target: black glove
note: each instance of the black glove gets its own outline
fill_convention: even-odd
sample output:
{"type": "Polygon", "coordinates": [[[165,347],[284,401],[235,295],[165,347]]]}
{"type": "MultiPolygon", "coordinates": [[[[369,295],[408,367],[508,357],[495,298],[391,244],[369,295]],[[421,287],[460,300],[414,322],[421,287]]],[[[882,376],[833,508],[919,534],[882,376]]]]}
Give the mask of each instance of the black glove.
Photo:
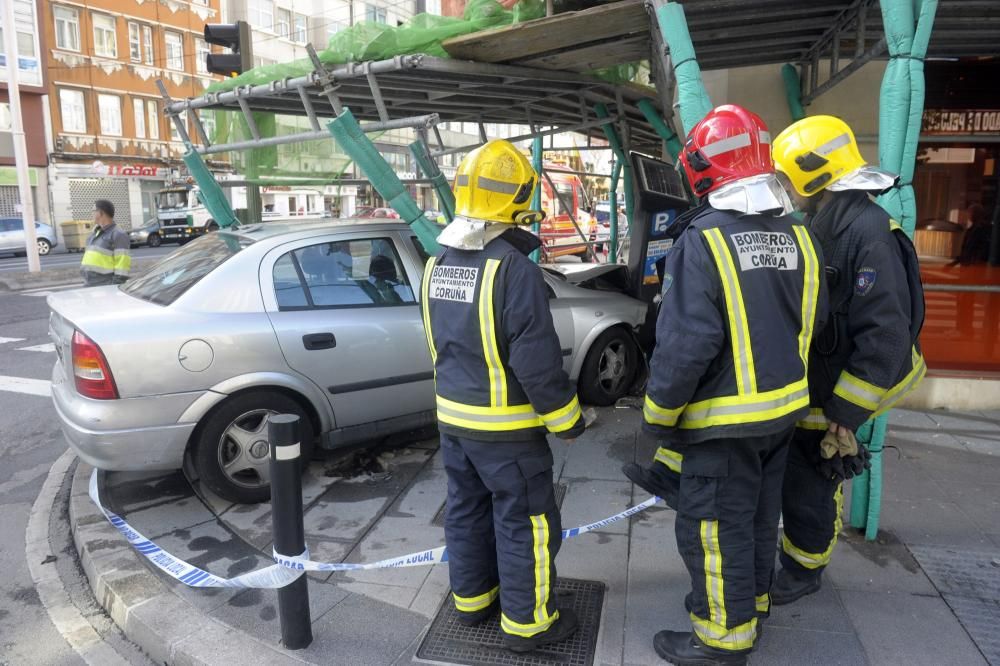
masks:
{"type": "Polygon", "coordinates": [[[845,459],[839,456],[835,456],[828,459],[820,457],[816,465],[816,469],[823,478],[835,480],[843,480],[847,478],[844,463],[845,459]]]}
{"type": "Polygon", "coordinates": [[[863,473],[863,471],[871,468],[871,454],[867,448],[859,443],[858,448],[858,454],[854,456],[849,456],[842,458],[845,474],[844,479],[850,479],[863,473]]]}

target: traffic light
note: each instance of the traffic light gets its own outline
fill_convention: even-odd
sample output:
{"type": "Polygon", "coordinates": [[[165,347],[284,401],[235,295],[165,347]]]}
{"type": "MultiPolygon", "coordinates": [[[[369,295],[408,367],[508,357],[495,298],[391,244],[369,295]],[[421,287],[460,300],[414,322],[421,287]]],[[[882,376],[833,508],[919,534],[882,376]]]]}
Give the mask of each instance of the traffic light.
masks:
{"type": "Polygon", "coordinates": [[[231,49],[233,53],[221,54],[209,53],[206,57],[207,68],[209,72],[230,76],[235,76],[253,68],[253,63],[250,25],[243,20],[232,24],[206,24],[204,28],[204,38],[206,42],[231,49]]]}

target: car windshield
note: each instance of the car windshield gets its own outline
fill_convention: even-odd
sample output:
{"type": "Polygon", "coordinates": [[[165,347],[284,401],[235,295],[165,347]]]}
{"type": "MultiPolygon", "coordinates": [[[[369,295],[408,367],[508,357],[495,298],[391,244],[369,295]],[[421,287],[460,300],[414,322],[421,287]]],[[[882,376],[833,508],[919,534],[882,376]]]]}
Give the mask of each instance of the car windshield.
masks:
{"type": "Polygon", "coordinates": [[[168,305],[172,303],[201,279],[245,248],[254,243],[253,239],[226,233],[214,233],[205,236],[185,246],[157,264],[148,272],[123,284],[121,290],[125,293],[137,298],[161,305],[168,305]]]}

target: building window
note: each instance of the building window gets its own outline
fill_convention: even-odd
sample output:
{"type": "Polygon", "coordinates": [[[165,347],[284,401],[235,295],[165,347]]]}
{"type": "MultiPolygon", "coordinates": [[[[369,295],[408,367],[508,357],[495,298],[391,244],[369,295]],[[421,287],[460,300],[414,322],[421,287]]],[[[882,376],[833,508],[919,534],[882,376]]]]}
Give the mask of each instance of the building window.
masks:
{"type": "Polygon", "coordinates": [[[307,16],[300,14],[294,14],[294,23],[292,36],[292,40],[299,43],[307,43],[307,16]]]}
{"type": "Polygon", "coordinates": [[[332,21],[326,25],[326,33],[328,39],[332,37],[339,32],[347,28],[348,27],[346,23],[341,21],[332,21]]]}
{"type": "Polygon", "coordinates": [[[129,21],[128,26],[130,60],[133,62],[142,62],[142,50],[140,25],[129,21]]]}
{"type": "Polygon", "coordinates": [[[0,105],[0,132],[12,132],[12,118],[9,103],[3,101],[0,105]]]}
{"type": "Polygon", "coordinates": [[[272,59],[259,56],[254,56],[253,61],[253,68],[268,66],[276,64],[276,61],[272,59]]]}
{"type": "Polygon", "coordinates": [[[146,100],[148,134],[150,139],[159,139],[160,135],[160,118],[156,101],[152,100],[146,100]]]}
{"type": "Polygon", "coordinates": [[[208,43],[200,38],[195,38],[196,58],[196,69],[199,74],[209,74],[207,63],[207,56],[211,53],[208,43]]]}
{"type": "Polygon", "coordinates": [[[79,13],[77,9],[59,6],[53,6],[53,10],[55,22],[55,28],[56,48],[74,51],[80,51],[80,36],[79,13]]]}
{"type": "Polygon", "coordinates": [[[247,5],[247,10],[248,22],[255,27],[270,31],[274,31],[274,3],[270,0],[248,0],[247,5]]]}
{"type": "Polygon", "coordinates": [[[60,106],[62,119],[62,129],[66,132],[84,133],[87,131],[84,92],[77,90],[63,89],[59,91],[60,106]]]}
{"type": "Polygon", "coordinates": [[[387,23],[387,13],[386,8],[369,4],[365,4],[365,16],[367,21],[385,24],[387,23]]]}
{"type": "Polygon", "coordinates": [[[133,98],[133,105],[135,129],[135,136],[138,138],[145,138],[146,134],[145,127],[145,102],[143,99],[133,98]]]}
{"type": "Polygon", "coordinates": [[[101,134],[109,136],[122,136],[121,100],[119,96],[106,94],[98,94],[98,107],[99,113],[101,134]]]}
{"type": "Polygon", "coordinates": [[[94,41],[94,50],[95,54],[102,57],[113,58],[117,58],[117,50],[115,26],[115,18],[101,14],[92,14],[94,41]]]}
{"type": "Polygon", "coordinates": [[[277,8],[275,14],[275,32],[280,36],[286,38],[290,37],[291,25],[291,17],[292,13],[290,10],[282,8],[277,8]]]}
{"type": "Polygon", "coordinates": [[[182,34],[168,31],[164,33],[167,59],[167,68],[173,70],[184,71],[183,48],[183,39],[182,34]]]}
{"type": "Polygon", "coordinates": [[[153,35],[151,26],[142,25],[142,35],[144,51],[144,62],[148,65],[152,65],[154,60],[153,49],[153,35]]]}

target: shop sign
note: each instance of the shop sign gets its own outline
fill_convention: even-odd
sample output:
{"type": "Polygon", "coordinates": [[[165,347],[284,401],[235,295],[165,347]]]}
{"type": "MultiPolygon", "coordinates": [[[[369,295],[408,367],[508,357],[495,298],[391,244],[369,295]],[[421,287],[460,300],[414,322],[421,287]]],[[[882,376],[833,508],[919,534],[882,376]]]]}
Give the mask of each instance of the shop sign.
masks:
{"type": "MultiPolygon", "coordinates": [[[[0,186],[18,186],[17,173],[15,167],[0,167],[0,186]]],[[[33,168],[28,168],[29,178],[29,182],[32,187],[38,186],[38,178],[37,169],[33,168]]]]}
{"type": "Polygon", "coordinates": [[[928,109],[924,111],[922,122],[922,133],[926,135],[1000,135],[1000,109],[961,109],[939,110],[928,109]]]}

